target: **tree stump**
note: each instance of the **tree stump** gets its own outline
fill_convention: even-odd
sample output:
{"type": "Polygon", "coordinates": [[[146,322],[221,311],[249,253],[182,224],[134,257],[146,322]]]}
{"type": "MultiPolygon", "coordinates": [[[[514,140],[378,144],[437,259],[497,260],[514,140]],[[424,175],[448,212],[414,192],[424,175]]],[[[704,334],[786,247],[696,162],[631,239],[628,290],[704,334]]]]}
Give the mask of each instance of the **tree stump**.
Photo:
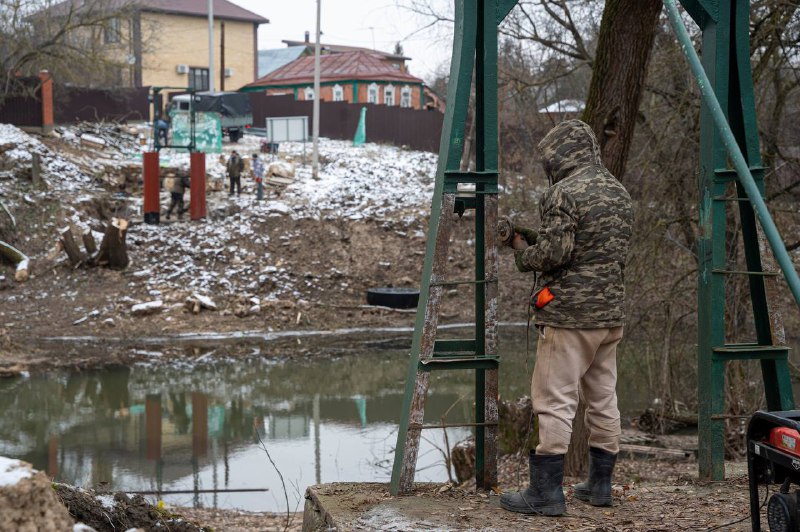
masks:
{"type": "Polygon", "coordinates": [[[463,483],[475,476],[475,440],[471,437],[458,443],[451,449],[451,462],[456,475],[456,478],[459,484],[463,483]]]}
{"type": "Polygon", "coordinates": [[[126,268],[129,263],[127,252],[126,237],[129,224],[127,220],[120,218],[114,218],[107,227],[100,248],[97,259],[98,265],[106,265],[110,268],[120,270],[126,268]]]}
{"type": "Polygon", "coordinates": [[[61,231],[60,240],[63,248],[67,255],[72,266],[76,267],[86,262],[86,257],[79,248],[73,237],[70,227],[67,227],[61,231]]]}
{"type": "Polygon", "coordinates": [[[87,254],[90,258],[94,256],[97,252],[97,246],[94,238],[92,234],[91,230],[87,230],[82,236],[82,240],[87,254]]]}

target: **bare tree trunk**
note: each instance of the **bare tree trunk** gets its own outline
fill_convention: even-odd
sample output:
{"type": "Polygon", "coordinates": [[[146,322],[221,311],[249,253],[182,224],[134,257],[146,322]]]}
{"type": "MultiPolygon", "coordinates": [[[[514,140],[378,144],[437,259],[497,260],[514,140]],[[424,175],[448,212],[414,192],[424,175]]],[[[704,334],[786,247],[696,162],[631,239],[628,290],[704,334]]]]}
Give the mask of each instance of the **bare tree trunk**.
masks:
{"type": "MultiPolygon", "coordinates": [[[[657,27],[658,16],[662,7],[662,0],[607,0],[601,22],[591,84],[582,120],[590,125],[596,134],[601,145],[605,166],[619,179],[623,176],[632,139],[652,47],[657,27]]],[[[585,403],[581,400],[574,422],[570,449],[565,460],[565,473],[574,476],[584,475],[588,468],[588,436],[584,422],[585,403]]]]}
{"type": "Polygon", "coordinates": [[[588,435],[584,420],[586,406],[582,396],[572,426],[572,432],[569,450],[565,458],[565,474],[569,476],[580,477],[588,474],[588,435]]]}
{"type": "Polygon", "coordinates": [[[598,38],[598,45],[593,68],[593,74],[583,118],[594,130],[601,145],[605,165],[619,180],[623,176],[634,130],[649,59],[657,27],[658,16],[662,7],[662,0],[608,0],[605,5],[598,38]]]}

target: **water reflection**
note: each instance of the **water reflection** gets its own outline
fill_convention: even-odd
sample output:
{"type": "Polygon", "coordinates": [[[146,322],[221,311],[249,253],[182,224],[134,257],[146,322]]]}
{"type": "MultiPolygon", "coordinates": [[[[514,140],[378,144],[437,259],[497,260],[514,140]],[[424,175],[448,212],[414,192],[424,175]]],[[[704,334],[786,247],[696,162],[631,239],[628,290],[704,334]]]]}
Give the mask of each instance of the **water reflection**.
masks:
{"type": "MultiPolygon", "coordinates": [[[[95,372],[55,373],[32,378],[0,381],[0,454],[25,459],[57,480],[85,487],[160,492],[182,490],[190,493],[161,496],[167,503],[277,511],[286,510],[282,484],[267,455],[267,451],[286,481],[291,508],[302,503],[305,486],[314,483],[342,481],[388,481],[401,408],[407,357],[405,340],[387,339],[356,350],[351,347],[334,346],[343,356],[276,361],[272,351],[265,356],[242,356],[256,351],[252,345],[193,348],[192,364],[117,367],[95,372]],[[228,489],[269,489],[261,492],[205,492],[228,489]]],[[[434,373],[426,409],[426,421],[440,421],[447,410],[447,423],[473,421],[474,376],[469,371],[434,373]]],[[[524,344],[505,342],[500,380],[503,397],[515,397],[527,393],[531,361],[526,361],[524,344]]],[[[440,449],[445,449],[442,430],[425,431],[419,458],[417,481],[445,481],[448,476],[440,449]]],[[[630,379],[625,394],[620,396],[622,409],[639,408],[646,393],[637,393],[637,385],[646,388],[646,382],[630,379]]],[[[467,429],[447,429],[451,444],[469,435],[467,429]]]]}
{"type": "MultiPolygon", "coordinates": [[[[88,373],[58,374],[0,383],[0,407],[5,412],[0,422],[0,454],[26,459],[59,481],[104,489],[147,490],[157,491],[194,490],[195,494],[163,497],[167,502],[264,510],[284,510],[283,488],[259,441],[263,443],[286,479],[291,500],[299,501],[306,484],[349,480],[360,481],[387,480],[402,392],[402,367],[379,362],[366,367],[357,360],[324,361],[314,365],[286,362],[277,364],[262,360],[249,360],[243,364],[211,363],[196,367],[123,367],[88,373]],[[199,489],[268,488],[267,493],[201,494],[199,489]]],[[[445,480],[447,475],[435,446],[441,444],[442,434],[425,435],[430,439],[422,449],[420,480],[445,480]]],[[[460,397],[456,390],[432,394],[429,402],[431,415],[439,415],[460,397]]],[[[451,419],[470,415],[466,403],[451,419]]],[[[464,438],[468,432],[450,430],[450,439],[464,438]]]]}

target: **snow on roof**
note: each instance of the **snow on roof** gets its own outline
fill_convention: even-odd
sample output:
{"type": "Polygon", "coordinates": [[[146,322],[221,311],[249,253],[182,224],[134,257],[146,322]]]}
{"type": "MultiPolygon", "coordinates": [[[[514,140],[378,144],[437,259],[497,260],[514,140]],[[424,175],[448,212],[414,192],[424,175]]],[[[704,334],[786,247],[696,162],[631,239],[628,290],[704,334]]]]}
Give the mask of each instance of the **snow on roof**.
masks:
{"type": "MultiPolygon", "coordinates": [[[[320,58],[321,82],[353,80],[376,81],[386,81],[412,83],[424,83],[421,79],[394,67],[384,56],[371,52],[357,51],[322,55],[320,58]]],[[[313,83],[314,77],[314,56],[303,56],[283,66],[250,84],[244,87],[260,87],[305,84],[313,83]]]]}
{"type": "Polygon", "coordinates": [[[539,113],[575,113],[583,111],[585,104],[583,101],[577,100],[565,99],[550,104],[539,109],[539,113]]]}
{"type": "Polygon", "coordinates": [[[302,55],[306,50],[306,46],[293,46],[286,48],[263,50],[258,50],[258,78],[262,77],[287,64],[293,61],[302,55]]]}
{"type": "MultiPolygon", "coordinates": [[[[411,58],[406,56],[363,47],[352,46],[332,44],[320,43],[321,48],[327,52],[336,53],[358,51],[363,51],[380,54],[388,58],[399,60],[411,60],[411,58]]],[[[313,51],[315,44],[307,41],[283,40],[282,42],[290,47],[297,46],[301,46],[311,48],[313,51]]]]}
{"type": "Polygon", "coordinates": [[[22,461],[0,456],[0,487],[15,486],[21,479],[30,478],[33,474],[30,465],[22,461]]]}

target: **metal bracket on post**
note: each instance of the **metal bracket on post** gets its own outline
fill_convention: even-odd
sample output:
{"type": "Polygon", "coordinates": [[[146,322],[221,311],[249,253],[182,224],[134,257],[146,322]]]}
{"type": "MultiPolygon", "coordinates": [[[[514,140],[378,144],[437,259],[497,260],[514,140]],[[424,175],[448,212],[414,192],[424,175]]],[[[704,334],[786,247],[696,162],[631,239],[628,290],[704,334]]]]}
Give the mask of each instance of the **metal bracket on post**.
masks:
{"type": "MultiPolygon", "coordinates": [[[[497,215],[498,132],[497,127],[497,27],[499,14],[505,15],[513,6],[506,0],[456,0],[453,50],[448,88],[448,102],[443,125],[424,265],[401,420],[399,429],[390,489],[392,495],[412,490],[422,429],[441,426],[423,424],[424,408],[431,370],[464,369],[475,370],[475,421],[464,425],[475,429],[476,453],[476,485],[483,490],[497,485],[498,376],[499,358],[497,354],[497,249],[495,234],[497,215]],[[468,207],[475,210],[475,270],[473,280],[454,282],[446,279],[447,260],[458,187],[462,182],[475,185],[474,197],[468,207]],[[471,339],[436,340],[442,294],[446,286],[461,284],[473,285],[475,314],[474,335],[471,339]],[[464,148],[465,126],[474,68],[475,75],[476,172],[462,172],[460,166],[464,148]]],[[[462,214],[468,203],[460,202],[462,214]]]]}

